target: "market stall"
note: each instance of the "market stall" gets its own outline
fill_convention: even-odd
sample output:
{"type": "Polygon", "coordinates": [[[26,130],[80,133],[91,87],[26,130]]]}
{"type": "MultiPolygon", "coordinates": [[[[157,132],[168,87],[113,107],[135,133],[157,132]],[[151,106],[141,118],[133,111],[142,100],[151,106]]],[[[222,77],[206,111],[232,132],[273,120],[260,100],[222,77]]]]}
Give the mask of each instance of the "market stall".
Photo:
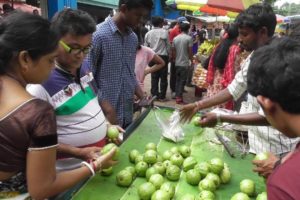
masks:
{"type": "MultiPolygon", "coordinates": [[[[222,144],[218,140],[215,134],[216,130],[208,128],[202,129],[191,124],[184,125],[183,128],[185,135],[184,141],[176,144],[162,138],[161,135],[162,130],[159,128],[153,109],[150,112],[145,114],[143,121],[139,120],[140,124],[134,124],[128,131],[132,132],[128,139],[121,145],[120,150],[119,163],[114,167],[112,176],[105,176],[97,175],[91,178],[80,188],[78,192],[72,194],[74,200],[91,200],[95,199],[124,200],[139,200],[137,191],[140,184],[147,182],[145,178],[137,177],[129,187],[121,187],[116,185],[116,174],[121,170],[128,166],[135,166],[128,160],[128,154],[132,149],[136,149],[141,152],[145,152],[145,145],[150,142],[157,144],[157,149],[160,155],[166,150],[175,146],[188,145],[191,149],[191,154],[198,162],[203,161],[209,161],[213,158],[220,158],[227,163],[232,174],[230,182],[219,187],[215,193],[217,199],[229,200],[235,193],[239,192],[239,184],[242,179],[252,179],[256,185],[256,194],[265,190],[265,185],[263,179],[253,172],[251,161],[254,158],[245,151],[234,150],[235,156],[234,158],[230,156],[222,144]]],[[[179,181],[172,182],[176,187],[176,192],[173,199],[180,199],[183,195],[188,194],[198,195],[199,191],[198,186],[191,186],[186,181],[186,172],[182,171],[181,172],[179,181]]],[[[228,139],[233,141],[231,144],[237,145],[234,134],[230,131],[217,130],[219,134],[228,139]]],[[[161,115],[166,116],[170,116],[173,110],[169,108],[163,108],[156,111],[161,115]]],[[[64,199],[68,199],[66,196],[64,199]]]]}

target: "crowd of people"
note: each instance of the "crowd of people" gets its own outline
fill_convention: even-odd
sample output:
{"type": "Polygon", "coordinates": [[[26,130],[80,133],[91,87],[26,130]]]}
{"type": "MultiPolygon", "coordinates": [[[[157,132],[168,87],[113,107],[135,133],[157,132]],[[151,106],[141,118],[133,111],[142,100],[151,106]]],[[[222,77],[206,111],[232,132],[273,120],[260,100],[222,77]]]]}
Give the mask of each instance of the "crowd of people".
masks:
{"type": "MultiPolygon", "coordinates": [[[[145,76],[151,72],[151,95],[156,97],[161,101],[167,101],[166,94],[168,83],[168,65],[170,61],[170,87],[177,104],[185,104],[183,98],[184,86],[191,84],[192,65],[197,46],[208,36],[205,27],[198,32],[185,17],[178,18],[175,26],[169,31],[163,28],[164,19],[160,17],[152,17],[153,29],[146,33],[142,29],[141,22],[144,17],[148,16],[153,4],[151,0],[120,0],[118,11],[114,16],[110,16],[103,22],[97,25],[92,17],[86,11],[66,9],[59,12],[49,21],[35,14],[18,11],[12,11],[1,19],[0,26],[0,188],[1,197],[14,191],[16,196],[31,197],[38,200],[54,197],[101,170],[117,164],[112,158],[117,148],[112,148],[107,154],[101,155],[100,150],[106,143],[107,128],[114,125],[125,138],[129,136],[124,130],[133,122],[133,104],[148,105],[149,97],[143,87],[145,76]]],[[[299,102],[300,70],[296,67],[300,60],[299,26],[290,35],[280,38],[273,37],[276,24],[276,17],[270,5],[263,3],[253,5],[238,15],[234,23],[228,26],[209,60],[207,80],[209,84],[208,96],[199,101],[185,105],[180,110],[182,122],[190,121],[197,111],[222,104],[229,109],[233,109],[233,103],[248,91],[246,113],[224,115],[210,112],[203,115],[199,122],[204,127],[212,127],[222,122],[248,125],[250,153],[270,152],[267,160],[253,162],[254,170],[267,178],[268,199],[299,199],[298,184],[298,166],[300,126],[300,109],[299,102]],[[242,50],[252,53],[241,63],[237,59],[242,50]]]]}

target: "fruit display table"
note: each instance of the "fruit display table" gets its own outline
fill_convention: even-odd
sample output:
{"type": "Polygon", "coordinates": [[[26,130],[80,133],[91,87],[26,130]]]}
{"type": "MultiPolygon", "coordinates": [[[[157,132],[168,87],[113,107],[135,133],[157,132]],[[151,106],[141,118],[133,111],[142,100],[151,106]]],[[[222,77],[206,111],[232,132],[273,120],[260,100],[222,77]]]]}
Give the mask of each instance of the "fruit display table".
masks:
{"type": "MultiPolygon", "coordinates": [[[[128,156],[129,152],[133,149],[137,149],[139,152],[144,153],[146,144],[150,142],[156,143],[158,152],[161,154],[166,150],[171,148],[174,146],[187,145],[191,147],[191,156],[195,157],[197,161],[209,161],[213,158],[218,157],[228,164],[232,175],[230,182],[219,187],[215,193],[217,200],[229,200],[235,193],[239,192],[239,184],[242,179],[251,179],[255,182],[257,194],[265,190],[265,185],[264,180],[252,171],[253,165],[250,163],[254,156],[249,154],[242,158],[240,157],[232,158],[220,143],[213,141],[217,141],[216,136],[214,133],[215,129],[208,128],[202,129],[191,124],[186,124],[182,126],[185,133],[185,137],[184,141],[176,144],[166,140],[161,137],[161,130],[157,123],[154,112],[151,110],[139,125],[131,127],[132,130],[126,130],[132,132],[125,142],[121,145],[120,149],[119,162],[113,169],[113,175],[106,177],[98,174],[90,179],[73,195],[72,199],[77,200],[97,200],[101,199],[106,200],[138,200],[137,188],[141,184],[147,181],[145,178],[136,178],[129,188],[116,186],[116,174],[121,170],[128,166],[135,166],[129,161],[128,156]]],[[[185,173],[182,170],[179,181],[173,182],[176,186],[176,191],[173,199],[178,200],[185,194],[194,194],[196,197],[199,193],[198,186],[192,186],[187,183],[185,179],[185,173]]],[[[163,108],[158,111],[163,113],[165,115],[171,115],[173,109],[163,108]]],[[[228,134],[234,136],[231,132],[228,134]]]]}

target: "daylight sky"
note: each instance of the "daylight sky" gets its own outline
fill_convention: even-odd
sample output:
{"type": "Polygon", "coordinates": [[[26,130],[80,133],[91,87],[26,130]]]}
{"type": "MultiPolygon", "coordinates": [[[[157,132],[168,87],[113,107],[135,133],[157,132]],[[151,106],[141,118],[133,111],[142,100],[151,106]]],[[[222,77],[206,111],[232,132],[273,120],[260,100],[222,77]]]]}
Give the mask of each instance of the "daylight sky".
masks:
{"type": "Polygon", "coordinates": [[[288,2],[289,3],[295,3],[300,4],[300,0],[277,0],[275,4],[276,6],[281,7],[284,3],[288,2]]]}

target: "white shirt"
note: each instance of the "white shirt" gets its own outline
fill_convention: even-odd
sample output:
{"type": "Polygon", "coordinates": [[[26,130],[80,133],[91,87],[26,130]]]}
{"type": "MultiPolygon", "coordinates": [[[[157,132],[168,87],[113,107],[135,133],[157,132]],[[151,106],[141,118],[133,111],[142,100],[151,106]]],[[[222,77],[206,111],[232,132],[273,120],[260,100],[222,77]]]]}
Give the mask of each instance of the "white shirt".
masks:
{"type": "Polygon", "coordinates": [[[162,28],[158,28],[156,27],[145,34],[145,46],[147,46],[151,48],[157,55],[161,55],[168,56],[168,53],[170,49],[169,36],[169,35],[168,31],[162,28]]]}
{"type": "MultiPolygon", "coordinates": [[[[299,141],[299,139],[291,139],[287,137],[277,130],[270,126],[248,126],[248,134],[250,150],[251,153],[271,152],[276,155],[288,152],[294,149],[296,145],[299,141]]],[[[233,97],[235,101],[242,96],[241,95],[247,90],[247,76],[248,68],[250,64],[252,52],[245,60],[241,65],[241,70],[236,74],[234,79],[230,85],[227,88],[229,92],[233,97]]],[[[246,103],[245,113],[251,113],[256,112],[262,115],[263,111],[258,103],[256,98],[248,94],[247,102],[246,103]]]]}

